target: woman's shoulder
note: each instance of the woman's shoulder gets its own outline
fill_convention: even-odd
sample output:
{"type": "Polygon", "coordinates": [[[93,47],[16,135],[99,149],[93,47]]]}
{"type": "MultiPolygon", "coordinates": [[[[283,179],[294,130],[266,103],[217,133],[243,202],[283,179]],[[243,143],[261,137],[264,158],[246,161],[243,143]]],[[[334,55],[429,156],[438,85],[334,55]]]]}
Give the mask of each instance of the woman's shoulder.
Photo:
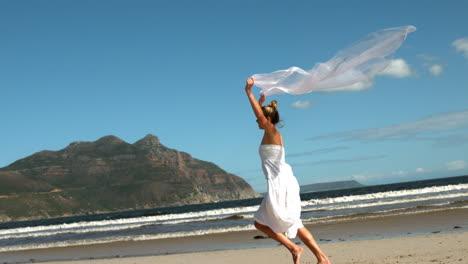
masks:
{"type": "Polygon", "coordinates": [[[276,130],[277,131],[266,131],[266,133],[264,139],[262,140],[262,144],[266,144],[283,145],[283,140],[282,136],[280,132],[276,130]]]}

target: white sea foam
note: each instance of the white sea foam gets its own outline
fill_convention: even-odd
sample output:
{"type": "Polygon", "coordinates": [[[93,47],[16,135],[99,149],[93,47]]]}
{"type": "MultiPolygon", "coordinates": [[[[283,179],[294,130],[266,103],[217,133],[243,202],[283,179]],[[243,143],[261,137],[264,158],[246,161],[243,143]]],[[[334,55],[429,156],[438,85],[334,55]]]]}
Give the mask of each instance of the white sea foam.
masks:
{"type": "Polygon", "coordinates": [[[121,236],[108,238],[94,239],[87,239],[68,241],[64,241],[47,243],[25,244],[10,246],[1,247],[0,252],[15,251],[49,248],[62,247],[85,245],[101,244],[122,241],[140,241],[161,239],[170,238],[174,238],[194,236],[199,236],[203,235],[221,233],[254,230],[255,228],[252,224],[247,226],[240,226],[225,228],[214,229],[204,230],[199,230],[187,232],[178,232],[159,234],[149,234],[134,236],[121,236]]]}
{"type": "Polygon", "coordinates": [[[433,200],[438,199],[446,199],[459,198],[466,197],[468,200],[468,193],[454,193],[456,194],[437,195],[421,197],[403,199],[399,199],[386,201],[378,201],[378,199],[369,199],[365,201],[366,203],[343,204],[337,205],[330,205],[314,207],[309,207],[303,203],[303,207],[302,212],[310,211],[323,210],[334,210],[351,209],[368,207],[377,206],[382,206],[386,205],[399,204],[411,202],[417,202],[433,200]]]}
{"type": "MultiPolygon", "coordinates": [[[[343,222],[351,220],[361,220],[394,216],[399,216],[416,214],[433,212],[437,212],[458,209],[468,209],[468,205],[466,206],[455,206],[442,208],[430,209],[422,209],[412,210],[408,211],[407,209],[393,209],[380,211],[369,214],[362,216],[363,214],[340,215],[323,217],[318,219],[317,218],[303,219],[302,221],[305,223],[323,224],[327,224],[339,222],[343,222]]],[[[446,205],[449,203],[442,203],[438,205],[446,205]]]]}
{"type": "Polygon", "coordinates": [[[428,187],[417,189],[402,190],[396,191],[392,191],[373,193],[358,195],[353,195],[340,197],[320,199],[312,199],[308,201],[303,202],[302,205],[305,206],[323,204],[330,204],[356,201],[375,200],[387,198],[395,198],[404,196],[421,195],[431,193],[437,193],[453,191],[461,192],[464,191],[464,192],[468,191],[468,184],[459,184],[455,185],[450,185],[442,186],[428,187]]]}
{"type": "Polygon", "coordinates": [[[252,206],[250,207],[246,207],[230,208],[211,210],[193,213],[193,212],[178,214],[171,214],[155,216],[150,216],[131,218],[108,220],[71,223],[45,226],[23,227],[19,228],[0,230],[0,239],[4,235],[26,233],[30,234],[44,232],[48,232],[53,230],[74,231],[84,228],[93,229],[105,231],[101,228],[111,228],[108,230],[115,230],[128,227],[139,227],[145,225],[168,223],[168,221],[173,221],[173,223],[182,223],[184,218],[188,222],[199,220],[209,220],[211,215],[213,219],[222,217],[226,217],[237,214],[253,212],[257,210],[258,206],[252,206]]]}
{"type": "MultiPolygon", "coordinates": [[[[241,215],[245,219],[249,219],[253,217],[253,213],[257,210],[258,206],[250,206],[248,207],[227,208],[195,212],[190,212],[178,214],[172,214],[100,221],[82,222],[56,225],[28,227],[0,230],[0,239],[52,236],[60,234],[73,233],[104,232],[134,229],[146,226],[155,225],[173,225],[194,222],[215,220],[219,220],[234,215],[241,215]]],[[[303,212],[319,210],[335,211],[339,210],[377,206],[392,205],[410,202],[419,202],[436,199],[446,199],[461,198],[468,195],[468,184],[453,185],[422,188],[418,189],[394,191],[376,193],[332,198],[314,199],[302,202],[303,212]]]]}
{"type": "MultiPolygon", "coordinates": [[[[117,225],[100,226],[96,227],[83,225],[79,229],[75,228],[70,229],[68,228],[63,228],[51,227],[44,229],[40,229],[40,227],[34,232],[29,233],[22,230],[18,232],[5,234],[0,235],[0,239],[17,238],[36,237],[49,236],[53,235],[74,233],[75,234],[81,233],[98,232],[106,232],[123,230],[134,229],[141,227],[155,225],[155,223],[150,223],[146,222],[144,223],[140,223],[121,225],[115,226],[117,225]]],[[[193,222],[195,220],[186,219],[181,219],[177,220],[171,220],[157,224],[163,225],[178,224],[193,222]]],[[[221,220],[225,217],[220,218],[219,216],[215,216],[211,217],[207,217],[198,219],[196,221],[204,222],[205,221],[221,220]]],[[[253,214],[243,214],[242,216],[246,219],[253,218],[253,214]]]]}
{"type": "MultiPolygon", "coordinates": [[[[237,226],[226,228],[222,228],[202,230],[197,230],[185,232],[177,232],[158,234],[148,234],[132,236],[120,236],[107,238],[93,239],[87,239],[68,241],[63,241],[47,243],[25,244],[11,246],[1,247],[0,252],[15,251],[48,248],[74,246],[99,244],[123,241],[138,241],[153,240],[171,238],[177,238],[221,233],[247,231],[253,230],[256,228],[252,225],[245,226],[237,226]]],[[[313,222],[314,224],[333,223],[352,220],[369,219],[382,217],[382,215],[389,216],[398,216],[416,214],[428,212],[433,212],[450,210],[455,209],[467,209],[468,206],[461,206],[457,207],[449,207],[433,209],[424,209],[408,211],[403,211],[406,209],[396,209],[380,211],[375,215],[369,215],[361,216],[361,214],[351,215],[344,215],[324,217],[319,219],[304,219],[303,222],[308,223],[313,222]]],[[[438,205],[444,205],[447,203],[442,203],[438,205]]]]}
{"type": "MultiPolygon", "coordinates": [[[[170,225],[199,221],[205,221],[220,220],[225,218],[225,215],[218,216],[200,217],[193,219],[178,219],[161,222],[149,221],[147,220],[135,223],[133,219],[128,223],[115,225],[113,224],[114,220],[108,220],[109,224],[107,225],[86,225],[86,221],[78,228],[74,225],[70,225],[73,227],[66,227],[71,224],[54,226],[38,227],[37,226],[35,231],[26,231],[30,228],[23,228],[26,230],[18,230],[18,232],[5,232],[4,234],[0,233],[0,239],[47,236],[68,233],[77,233],[100,232],[116,231],[126,229],[132,229],[157,224],[166,225],[170,225]]],[[[386,201],[379,201],[363,203],[347,204],[319,206],[320,207],[307,207],[303,208],[302,212],[312,212],[318,210],[338,210],[362,208],[376,206],[390,205],[395,204],[411,202],[418,202],[437,199],[447,199],[465,197],[468,199],[468,193],[456,193],[454,194],[445,194],[405,199],[401,199],[386,201]]],[[[253,218],[253,214],[243,212],[243,214],[236,214],[241,216],[245,219],[249,219],[253,218]]]]}

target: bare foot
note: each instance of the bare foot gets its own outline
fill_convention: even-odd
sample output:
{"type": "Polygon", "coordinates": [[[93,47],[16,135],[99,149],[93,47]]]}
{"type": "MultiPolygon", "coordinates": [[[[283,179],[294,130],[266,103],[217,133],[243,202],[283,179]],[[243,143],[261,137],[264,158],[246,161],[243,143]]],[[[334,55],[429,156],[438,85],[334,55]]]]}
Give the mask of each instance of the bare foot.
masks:
{"type": "Polygon", "coordinates": [[[331,264],[330,260],[325,256],[322,257],[322,258],[318,260],[317,264],[331,264]]]}
{"type": "Polygon", "coordinates": [[[300,258],[302,254],[303,250],[304,249],[300,246],[298,246],[292,251],[291,252],[293,256],[293,258],[294,264],[300,264],[300,258]]]}

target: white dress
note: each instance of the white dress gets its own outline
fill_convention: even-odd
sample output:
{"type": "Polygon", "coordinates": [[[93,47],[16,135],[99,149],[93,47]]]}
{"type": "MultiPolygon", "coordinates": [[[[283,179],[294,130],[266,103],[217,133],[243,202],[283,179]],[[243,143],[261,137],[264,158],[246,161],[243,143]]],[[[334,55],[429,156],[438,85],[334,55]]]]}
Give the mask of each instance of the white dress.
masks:
{"type": "Polygon", "coordinates": [[[301,212],[300,188],[298,183],[289,164],[285,163],[285,158],[284,147],[279,145],[260,145],[259,153],[262,161],[262,166],[268,185],[267,193],[264,197],[258,210],[254,216],[254,220],[264,225],[269,226],[275,233],[283,233],[289,238],[295,238],[297,234],[297,230],[303,226],[302,222],[300,218],[301,212]]]}

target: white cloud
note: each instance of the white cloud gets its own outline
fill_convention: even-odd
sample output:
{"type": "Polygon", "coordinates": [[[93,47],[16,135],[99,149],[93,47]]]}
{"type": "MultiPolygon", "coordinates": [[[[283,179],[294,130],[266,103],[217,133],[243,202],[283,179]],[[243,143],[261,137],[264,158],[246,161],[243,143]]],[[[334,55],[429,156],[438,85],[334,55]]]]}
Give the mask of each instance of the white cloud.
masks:
{"type": "Polygon", "coordinates": [[[408,172],[401,170],[393,172],[392,171],[392,175],[401,176],[405,176],[409,173],[408,172]]]}
{"type": "Polygon", "coordinates": [[[330,164],[351,163],[365,161],[371,160],[382,159],[388,157],[385,155],[371,155],[367,156],[362,156],[346,158],[336,159],[327,159],[309,162],[295,163],[289,165],[296,166],[304,166],[317,165],[330,164]]]}
{"type": "Polygon", "coordinates": [[[296,101],[292,103],[292,107],[300,109],[306,109],[310,107],[311,106],[311,102],[309,101],[303,101],[297,100],[299,101],[296,101]]]}
{"type": "Polygon", "coordinates": [[[448,170],[457,170],[464,169],[466,166],[466,162],[462,160],[456,160],[454,161],[448,162],[446,163],[448,170]]]}
{"type": "Polygon", "coordinates": [[[422,53],[424,54],[418,54],[418,57],[422,59],[427,61],[431,61],[438,60],[438,57],[434,56],[431,56],[427,54],[422,53]]]}
{"type": "Polygon", "coordinates": [[[405,60],[401,59],[392,59],[390,63],[385,70],[378,74],[380,75],[384,75],[393,77],[398,78],[404,78],[413,75],[412,71],[409,65],[405,60]]]}
{"type": "Polygon", "coordinates": [[[381,173],[358,173],[360,174],[355,174],[351,176],[351,178],[361,183],[366,182],[379,180],[385,177],[385,175],[381,173]]]}
{"type": "Polygon", "coordinates": [[[468,144],[468,134],[464,133],[460,133],[462,134],[454,134],[436,137],[418,137],[417,140],[422,140],[433,141],[435,147],[446,147],[459,146],[464,144],[468,144]]]}
{"type": "Polygon", "coordinates": [[[468,59],[468,37],[464,37],[466,38],[462,38],[455,40],[456,41],[452,42],[452,46],[454,47],[457,52],[459,52],[463,53],[464,57],[468,59]]]}
{"type": "Polygon", "coordinates": [[[436,77],[441,75],[443,71],[443,66],[439,64],[437,64],[434,62],[439,60],[439,58],[435,56],[431,56],[427,54],[418,54],[418,57],[423,60],[426,61],[423,65],[426,69],[427,67],[429,71],[433,76],[437,76],[436,77]]]}
{"type": "Polygon", "coordinates": [[[434,76],[439,76],[441,75],[443,71],[443,67],[442,66],[438,64],[436,64],[432,65],[429,69],[429,72],[434,76]]]}
{"type": "MultiPolygon", "coordinates": [[[[390,126],[374,128],[354,130],[350,131],[334,133],[310,138],[310,140],[325,139],[331,138],[331,139],[354,140],[360,141],[381,140],[391,140],[420,139],[415,136],[425,133],[431,133],[445,131],[450,131],[460,129],[468,128],[468,110],[463,111],[439,114],[415,121],[391,125],[390,126]]],[[[459,142],[464,140],[462,137],[454,138],[459,142]]],[[[433,138],[435,141],[437,138],[433,138]]]]}
{"type": "Polygon", "coordinates": [[[416,168],[415,171],[417,173],[421,173],[426,172],[426,170],[422,168],[416,168]]]}
{"type": "Polygon", "coordinates": [[[366,174],[355,174],[351,176],[352,178],[353,179],[359,182],[364,182],[368,180],[370,179],[368,178],[372,178],[372,175],[366,174]]]}
{"type": "Polygon", "coordinates": [[[362,81],[352,85],[336,88],[323,90],[323,92],[339,92],[358,91],[365,90],[370,88],[373,86],[373,82],[371,81],[362,81]]]}
{"type": "MultiPolygon", "coordinates": [[[[405,60],[401,59],[392,59],[387,67],[381,72],[376,75],[392,76],[390,77],[401,78],[409,77],[414,75],[409,64],[405,60]]],[[[368,89],[372,87],[374,83],[372,79],[366,80],[350,85],[337,88],[330,88],[319,91],[326,92],[349,92],[360,91],[368,89]]]]}
{"type": "Polygon", "coordinates": [[[346,150],[350,148],[346,146],[335,146],[337,147],[333,147],[317,149],[311,151],[303,152],[288,154],[289,159],[290,158],[295,157],[312,156],[327,153],[334,152],[342,150],[346,150]]]}

